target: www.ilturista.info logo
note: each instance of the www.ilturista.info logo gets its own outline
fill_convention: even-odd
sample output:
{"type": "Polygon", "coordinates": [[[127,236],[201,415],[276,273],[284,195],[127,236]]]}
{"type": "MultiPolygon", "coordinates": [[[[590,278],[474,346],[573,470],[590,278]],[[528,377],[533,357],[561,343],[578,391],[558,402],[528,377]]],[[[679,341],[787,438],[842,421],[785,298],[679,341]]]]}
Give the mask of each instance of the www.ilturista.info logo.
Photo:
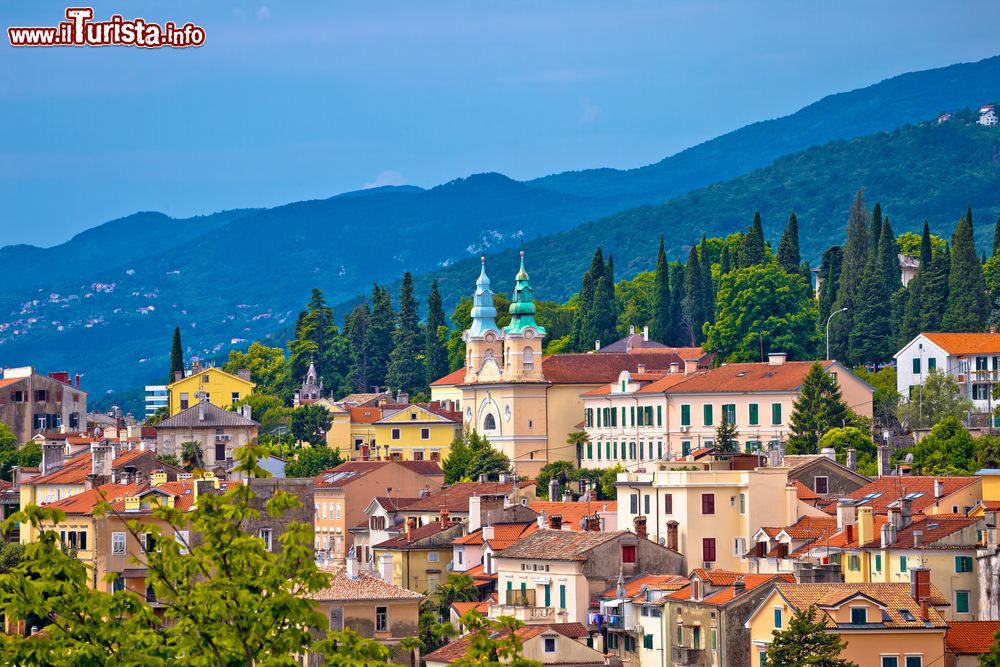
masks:
{"type": "Polygon", "coordinates": [[[179,27],[173,22],[167,22],[161,25],[138,18],[127,20],[120,15],[114,15],[107,21],[92,21],[94,14],[93,9],[88,7],[72,7],[65,10],[66,21],[61,21],[56,27],[8,27],[8,34],[11,45],[17,47],[92,46],[133,46],[147,48],[170,47],[174,48],[199,47],[205,42],[206,34],[203,28],[189,22],[179,27]]]}

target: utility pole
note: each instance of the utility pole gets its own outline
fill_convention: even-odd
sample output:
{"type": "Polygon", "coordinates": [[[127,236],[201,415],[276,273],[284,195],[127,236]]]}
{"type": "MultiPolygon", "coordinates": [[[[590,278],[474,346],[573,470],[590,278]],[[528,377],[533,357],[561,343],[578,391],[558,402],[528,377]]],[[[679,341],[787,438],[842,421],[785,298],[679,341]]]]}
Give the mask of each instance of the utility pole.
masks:
{"type": "Polygon", "coordinates": [[[825,329],[826,333],[826,355],[825,359],[828,360],[830,359],[830,354],[829,331],[830,323],[835,315],[845,311],[848,309],[844,307],[831,313],[828,318],[825,329]]]}

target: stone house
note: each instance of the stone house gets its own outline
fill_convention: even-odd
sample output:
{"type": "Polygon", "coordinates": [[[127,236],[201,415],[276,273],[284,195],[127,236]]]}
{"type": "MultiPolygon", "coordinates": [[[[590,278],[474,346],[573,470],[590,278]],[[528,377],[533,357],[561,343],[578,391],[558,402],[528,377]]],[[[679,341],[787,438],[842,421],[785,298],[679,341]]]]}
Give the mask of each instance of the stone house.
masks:
{"type": "Polygon", "coordinates": [[[198,442],[201,447],[204,468],[223,479],[232,465],[234,451],[256,439],[260,425],[249,417],[249,406],[242,406],[241,412],[233,412],[219,407],[207,401],[201,401],[181,411],[158,424],[156,450],[159,455],[172,455],[181,460],[184,442],[198,442]]]}

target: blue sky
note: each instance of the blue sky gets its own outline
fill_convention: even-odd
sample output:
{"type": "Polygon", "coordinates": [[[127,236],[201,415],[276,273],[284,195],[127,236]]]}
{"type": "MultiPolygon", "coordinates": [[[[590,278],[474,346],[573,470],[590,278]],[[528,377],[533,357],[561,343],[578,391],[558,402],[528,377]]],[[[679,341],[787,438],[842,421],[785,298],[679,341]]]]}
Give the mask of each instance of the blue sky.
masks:
{"type": "MultiPolygon", "coordinates": [[[[0,104],[3,132],[0,144],[0,243],[56,244],[93,225],[140,210],[161,210],[175,217],[322,197],[375,184],[434,185],[475,172],[498,171],[520,179],[571,169],[640,166],[753,121],[784,115],[829,93],[860,87],[899,73],[984,58],[999,52],[1000,2],[960,2],[591,2],[584,0],[508,2],[177,2],[94,3],[98,20],[116,12],[154,22],[193,22],[207,29],[206,45],[198,49],[73,48],[20,49],[0,45],[0,104]]],[[[0,0],[4,26],[54,25],[62,18],[65,4],[0,0]]]]}

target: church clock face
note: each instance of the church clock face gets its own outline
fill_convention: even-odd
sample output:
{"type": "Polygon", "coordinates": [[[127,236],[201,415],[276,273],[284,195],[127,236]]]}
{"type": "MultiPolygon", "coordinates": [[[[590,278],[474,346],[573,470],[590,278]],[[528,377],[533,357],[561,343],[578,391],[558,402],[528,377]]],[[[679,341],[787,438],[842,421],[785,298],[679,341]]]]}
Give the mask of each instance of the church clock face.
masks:
{"type": "Polygon", "coordinates": [[[531,339],[535,337],[535,332],[533,329],[527,328],[529,329],[526,329],[524,334],[526,338],[531,339]]]}
{"type": "Polygon", "coordinates": [[[486,343],[493,343],[496,339],[495,335],[491,332],[486,334],[485,339],[486,343]]]}

